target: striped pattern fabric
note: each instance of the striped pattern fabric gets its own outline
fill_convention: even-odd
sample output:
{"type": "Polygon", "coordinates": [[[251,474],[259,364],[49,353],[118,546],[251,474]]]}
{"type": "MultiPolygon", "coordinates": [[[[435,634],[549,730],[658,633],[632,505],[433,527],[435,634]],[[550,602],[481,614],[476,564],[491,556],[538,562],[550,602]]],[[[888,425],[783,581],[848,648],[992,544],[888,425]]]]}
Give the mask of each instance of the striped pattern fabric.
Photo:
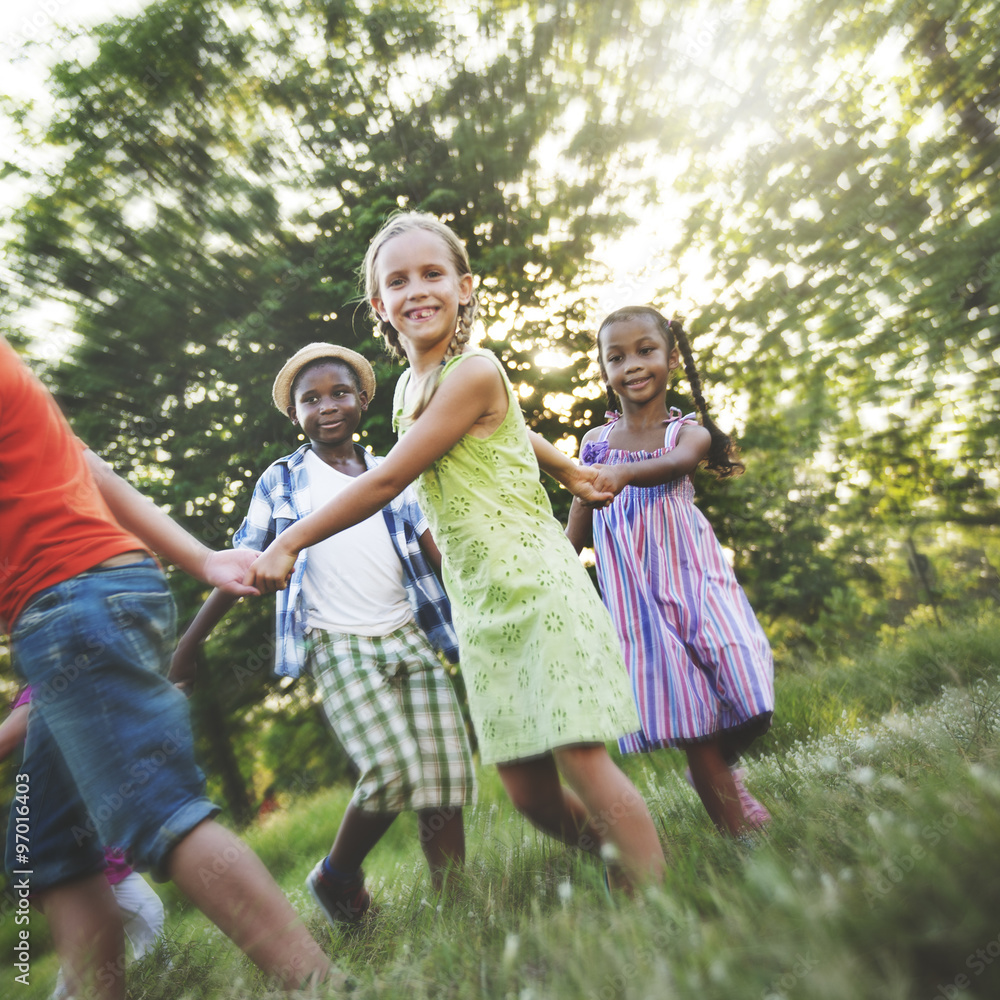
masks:
{"type": "MultiPolygon", "coordinates": [[[[707,520],[693,503],[694,491],[689,477],[649,488],[626,487],[610,506],[594,512],[594,542],[598,576],[604,600],[617,627],[642,728],[618,740],[621,752],[640,752],[721,735],[725,757],[732,763],[751,741],[768,729],[774,705],[772,655],[766,638],[707,520]]],[[[627,452],[609,448],[607,441],[613,422],[604,427],[599,440],[586,445],[581,460],[586,463],[622,464],[650,458],[673,449],[683,422],[694,419],[672,411],[662,452],[627,452]]]]}
{"type": "Polygon", "coordinates": [[[360,772],[353,799],[355,806],[370,812],[394,812],[471,804],[475,798],[475,776],[465,724],[450,680],[422,631],[411,622],[385,637],[369,637],[311,629],[306,640],[307,667],[315,679],[327,718],[343,747],[360,772]]]}

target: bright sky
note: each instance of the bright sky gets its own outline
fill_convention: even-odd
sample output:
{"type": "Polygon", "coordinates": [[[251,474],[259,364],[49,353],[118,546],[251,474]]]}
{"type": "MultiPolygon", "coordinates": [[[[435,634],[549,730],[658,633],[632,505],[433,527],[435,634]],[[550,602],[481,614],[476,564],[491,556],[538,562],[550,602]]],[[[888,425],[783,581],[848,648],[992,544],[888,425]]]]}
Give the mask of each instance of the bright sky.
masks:
{"type": "Polygon", "coordinates": [[[2,92],[16,97],[30,97],[39,94],[45,78],[45,68],[58,54],[60,27],[74,28],[103,22],[118,14],[133,12],[145,7],[145,0],[5,0],[0,7],[0,43],[2,92]]]}

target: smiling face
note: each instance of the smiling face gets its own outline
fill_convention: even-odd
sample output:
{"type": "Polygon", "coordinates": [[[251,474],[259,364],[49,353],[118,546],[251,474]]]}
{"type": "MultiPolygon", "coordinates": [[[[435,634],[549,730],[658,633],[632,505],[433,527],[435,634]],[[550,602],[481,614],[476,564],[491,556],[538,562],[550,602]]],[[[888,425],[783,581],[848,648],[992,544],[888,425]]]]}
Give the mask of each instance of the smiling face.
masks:
{"type": "Polygon", "coordinates": [[[321,361],[307,367],[296,377],[292,390],[293,405],[288,407],[288,414],[293,423],[300,425],[307,436],[315,445],[334,446],[351,441],[368,403],[366,394],[358,388],[357,376],[347,364],[335,361],[321,361]]]}
{"type": "Polygon", "coordinates": [[[643,404],[650,401],[663,399],[669,374],[679,363],[679,353],[676,345],[669,349],[664,333],[652,318],[639,315],[634,317],[616,321],[604,327],[599,334],[598,345],[601,370],[607,384],[618,396],[623,406],[643,404]]]}
{"type": "Polygon", "coordinates": [[[380,247],[374,266],[377,291],[370,302],[381,319],[389,323],[399,335],[401,345],[412,365],[415,356],[444,355],[456,329],[459,308],[471,300],[473,280],[470,273],[460,273],[453,253],[441,235],[425,229],[416,228],[391,238],[380,247]]]}

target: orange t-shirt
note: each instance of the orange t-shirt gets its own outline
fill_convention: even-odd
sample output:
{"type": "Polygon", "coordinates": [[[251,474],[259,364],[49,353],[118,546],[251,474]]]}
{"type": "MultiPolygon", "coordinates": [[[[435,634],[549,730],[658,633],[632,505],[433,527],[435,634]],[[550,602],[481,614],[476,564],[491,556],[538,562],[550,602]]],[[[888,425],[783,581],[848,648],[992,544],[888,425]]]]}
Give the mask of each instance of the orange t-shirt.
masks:
{"type": "Polygon", "coordinates": [[[48,391],[25,366],[5,339],[0,338],[0,616],[10,629],[28,600],[41,590],[71,578],[115,555],[147,547],[117,524],[97,488],[83,458],[83,445],[74,435],[48,391]]]}

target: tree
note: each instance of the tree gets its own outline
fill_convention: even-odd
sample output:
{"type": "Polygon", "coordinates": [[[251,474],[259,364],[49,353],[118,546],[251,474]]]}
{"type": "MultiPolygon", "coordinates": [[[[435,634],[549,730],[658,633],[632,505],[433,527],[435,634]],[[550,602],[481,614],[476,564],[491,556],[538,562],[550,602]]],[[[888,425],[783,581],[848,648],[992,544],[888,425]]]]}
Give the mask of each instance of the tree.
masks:
{"type": "Polygon", "coordinates": [[[854,519],[868,494],[901,493],[895,515],[911,509],[918,518],[996,525],[997,513],[987,486],[1000,440],[1000,383],[994,357],[1000,342],[996,199],[1000,146],[996,123],[1000,92],[996,79],[997,4],[992,1],[922,5],[887,0],[848,12],[837,3],[804,4],[779,19],[764,3],[715,38],[716,52],[743,53],[739,76],[746,81],[711,125],[701,122],[684,184],[699,200],[686,221],[681,250],[701,245],[711,251],[720,299],[699,317],[717,345],[742,345],[718,364],[724,382],[749,394],[752,420],[800,383],[814,401],[841,494],[851,493],[844,520],[854,519]]]}

